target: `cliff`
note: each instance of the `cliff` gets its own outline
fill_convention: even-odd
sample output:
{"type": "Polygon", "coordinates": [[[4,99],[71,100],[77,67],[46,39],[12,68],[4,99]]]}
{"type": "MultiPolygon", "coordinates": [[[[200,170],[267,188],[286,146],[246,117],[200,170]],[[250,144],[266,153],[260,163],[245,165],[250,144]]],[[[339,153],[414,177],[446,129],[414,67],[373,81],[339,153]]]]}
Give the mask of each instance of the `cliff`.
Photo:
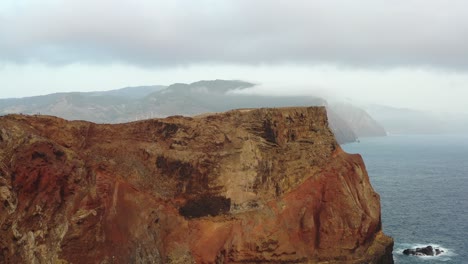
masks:
{"type": "Polygon", "coordinates": [[[0,263],[315,263],[323,261],[330,263],[393,263],[391,255],[393,240],[382,233],[379,196],[371,187],[361,156],[343,153],[328,127],[325,109],[321,107],[297,108],[239,110],[191,118],[178,116],[116,125],[102,125],[81,121],[70,121],[48,116],[9,115],[0,118],[0,263]]]}
{"type": "Polygon", "coordinates": [[[387,133],[383,126],[367,113],[365,110],[348,103],[334,103],[329,106],[329,109],[334,112],[343,119],[346,123],[348,127],[350,127],[357,137],[377,137],[386,136],[387,133]]]}

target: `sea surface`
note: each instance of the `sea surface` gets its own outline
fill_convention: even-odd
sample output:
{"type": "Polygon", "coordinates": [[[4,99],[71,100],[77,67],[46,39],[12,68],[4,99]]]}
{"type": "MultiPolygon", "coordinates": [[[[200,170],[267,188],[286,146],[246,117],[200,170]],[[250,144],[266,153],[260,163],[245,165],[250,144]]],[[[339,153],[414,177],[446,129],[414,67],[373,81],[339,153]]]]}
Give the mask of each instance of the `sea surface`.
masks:
{"type": "Polygon", "coordinates": [[[395,263],[468,263],[468,135],[412,135],[410,136],[391,136],[375,138],[362,138],[359,143],[346,144],[341,147],[348,153],[358,153],[362,155],[373,187],[380,194],[382,207],[382,219],[384,232],[394,238],[395,244],[393,252],[395,263]],[[443,249],[445,253],[435,257],[420,257],[403,255],[402,251],[406,248],[420,247],[430,245],[443,249]]]}

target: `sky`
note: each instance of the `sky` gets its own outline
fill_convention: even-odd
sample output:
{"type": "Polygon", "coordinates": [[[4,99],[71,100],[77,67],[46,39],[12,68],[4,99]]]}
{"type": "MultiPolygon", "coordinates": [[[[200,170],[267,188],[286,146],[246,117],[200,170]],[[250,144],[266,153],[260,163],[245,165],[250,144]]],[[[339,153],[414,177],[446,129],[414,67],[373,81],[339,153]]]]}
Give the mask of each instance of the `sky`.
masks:
{"type": "Polygon", "coordinates": [[[150,85],[217,79],[231,79],[251,81],[259,85],[249,92],[254,93],[280,95],[316,95],[359,102],[380,104],[426,110],[467,113],[468,83],[468,2],[463,0],[364,0],[358,1],[340,0],[178,0],[1,0],[0,5],[0,98],[32,96],[57,92],[110,90],[129,86],[150,85]]]}

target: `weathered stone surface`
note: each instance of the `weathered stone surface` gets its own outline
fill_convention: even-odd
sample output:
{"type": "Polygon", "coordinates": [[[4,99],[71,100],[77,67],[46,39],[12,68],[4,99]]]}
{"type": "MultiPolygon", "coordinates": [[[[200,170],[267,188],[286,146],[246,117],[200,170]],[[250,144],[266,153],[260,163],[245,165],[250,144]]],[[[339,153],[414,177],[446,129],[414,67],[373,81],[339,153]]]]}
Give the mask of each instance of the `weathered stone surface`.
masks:
{"type": "Polygon", "coordinates": [[[371,187],[361,156],[345,154],[337,144],[328,127],[325,109],[320,107],[240,110],[194,118],[172,117],[115,125],[101,125],[78,121],[70,122],[55,117],[10,115],[0,118],[0,262],[11,263],[288,263],[314,263],[325,261],[332,263],[391,263],[392,239],[384,235],[381,229],[379,196],[371,187]]]}

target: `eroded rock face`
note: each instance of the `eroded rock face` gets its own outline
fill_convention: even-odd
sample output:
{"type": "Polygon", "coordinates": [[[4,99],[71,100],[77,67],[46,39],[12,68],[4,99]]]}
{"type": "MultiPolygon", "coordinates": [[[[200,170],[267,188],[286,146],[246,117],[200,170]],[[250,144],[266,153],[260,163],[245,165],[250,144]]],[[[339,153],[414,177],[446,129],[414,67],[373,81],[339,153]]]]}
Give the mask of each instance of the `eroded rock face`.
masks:
{"type": "Polygon", "coordinates": [[[393,263],[391,256],[393,241],[381,232],[379,195],[372,189],[361,156],[345,154],[337,144],[328,127],[324,107],[239,110],[195,118],[173,117],[116,125],[101,125],[85,122],[70,122],[55,117],[10,115],[0,118],[0,262],[15,263],[287,263],[314,263],[320,261],[334,261],[338,263],[393,263]]]}

